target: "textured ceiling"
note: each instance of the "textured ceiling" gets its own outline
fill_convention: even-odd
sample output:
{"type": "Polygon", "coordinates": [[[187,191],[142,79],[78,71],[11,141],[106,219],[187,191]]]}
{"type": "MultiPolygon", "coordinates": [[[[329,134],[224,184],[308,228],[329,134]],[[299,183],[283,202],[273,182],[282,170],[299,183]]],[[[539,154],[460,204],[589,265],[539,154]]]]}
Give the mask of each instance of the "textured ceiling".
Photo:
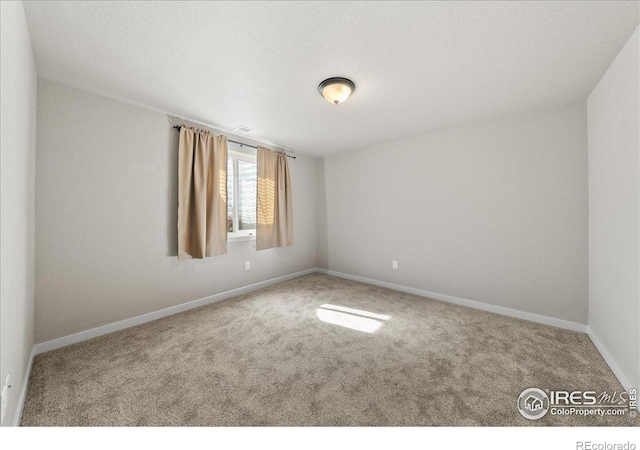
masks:
{"type": "Polygon", "coordinates": [[[228,130],[242,124],[256,130],[250,134],[292,149],[322,155],[345,151],[499,115],[585,100],[639,22],[639,2],[205,2],[24,2],[39,76],[72,86],[185,117],[228,130]],[[317,83],[331,76],[347,76],[358,85],[352,98],[337,107],[328,103],[317,93],[317,83]]]}

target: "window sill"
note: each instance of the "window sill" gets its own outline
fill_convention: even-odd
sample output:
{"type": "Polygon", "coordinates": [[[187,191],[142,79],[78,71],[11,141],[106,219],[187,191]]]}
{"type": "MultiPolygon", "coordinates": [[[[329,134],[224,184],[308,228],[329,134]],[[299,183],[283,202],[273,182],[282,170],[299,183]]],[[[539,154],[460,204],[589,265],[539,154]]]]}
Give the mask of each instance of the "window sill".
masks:
{"type": "Polygon", "coordinates": [[[256,241],[256,236],[254,231],[254,234],[242,233],[228,233],[227,238],[227,242],[231,243],[235,242],[252,241],[256,241]]]}

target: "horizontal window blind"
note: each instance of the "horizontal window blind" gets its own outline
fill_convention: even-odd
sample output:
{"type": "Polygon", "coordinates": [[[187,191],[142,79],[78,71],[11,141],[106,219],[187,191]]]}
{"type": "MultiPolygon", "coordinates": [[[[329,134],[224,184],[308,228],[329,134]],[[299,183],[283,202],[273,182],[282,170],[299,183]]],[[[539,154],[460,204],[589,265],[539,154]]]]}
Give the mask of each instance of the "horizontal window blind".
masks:
{"type": "Polygon", "coordinates": [[[230,156],[228,160],[227,177],[227,199],[228,221],[228,232],[233,232],[245,230],[255,230],[257,221],[256,215],[257,177],[257,164],[230,156]]]}
{"type": "Polygon", "coordinates": [[[237,160],[238,171],[237,169],[239,191],[238,196],[238,226],[240,230],[248,230],[256,228],[256,207],[257,185],[257,164],[241,160],[237,160]]]}

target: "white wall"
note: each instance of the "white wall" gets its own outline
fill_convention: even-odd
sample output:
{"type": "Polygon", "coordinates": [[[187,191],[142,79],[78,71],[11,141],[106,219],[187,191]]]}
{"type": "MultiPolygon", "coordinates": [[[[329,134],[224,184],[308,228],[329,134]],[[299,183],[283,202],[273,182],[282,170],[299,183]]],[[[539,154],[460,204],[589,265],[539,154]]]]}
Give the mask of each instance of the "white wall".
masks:
{"type": "Polygon", "coordinates": [[[588,98],[589,180],[589,326],[632,386],[640,387],[640,158],[640,112],[639,33],[637,29],[588,98]]]}
{"type": "Polygon", "coordinates": [[[316,236],[316,160],[302,156],[290,161],[294,194],[294,247],[255,252],[254,242],[229,243],[227,255],[199,260],[177,261],[177,160],[178,134],[168,116],[41,79],[38,88],[36,214],[38,225],[36,240],[36,262],[35,339],[37,343],[208,296],[268,279],[315,267],[317,247],[316,236]],[[244,260],[251,260],[251,271],[244,271],[244,260]]]}
{"type": "Polygon", "coordinates": [[[35,180],[36,70],[21,2],[0,2],[1,27],[1,75],[1,144],[0,165],[1,169],[0,206],[1,223],[0,262],[0,311],[1,321],[0,384],[10,375],[10,388],[8,392],[8,406],[3,425],[11,425],[17,419],[18,401],[33,341],[34,301],[34,198],[35,180]]]}
{"type": "Polygon", "coordinates": [[[317,255],[317,267],[328,269],[328,242],[327,201],[324,158],[323,158],[318,161],[317,168],[317,202],[318,210],[317,239],[318,244],[317,255]]]}
{"type": "Polygon", "coordinates": [[[585,324],[587,320],[587,155],[586,104],[576,104],[550,110],[493,120],[379,145],[349,153],[326,157],[324,163],[327,221],[325,230],[319,229],[321,248],[318,253],[332,270],[585,324]],[[399,260],[399,270],[392,270],[392,260],[399,260]]]}

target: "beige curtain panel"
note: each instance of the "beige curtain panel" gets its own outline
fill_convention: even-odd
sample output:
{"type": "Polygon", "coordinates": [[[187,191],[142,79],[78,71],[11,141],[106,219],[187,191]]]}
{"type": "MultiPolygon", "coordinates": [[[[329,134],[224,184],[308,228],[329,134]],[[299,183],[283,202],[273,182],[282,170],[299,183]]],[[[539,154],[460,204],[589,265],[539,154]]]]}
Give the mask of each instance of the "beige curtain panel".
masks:
{"type": "Polygon", "coordinates": [[[217,136],[206,131],[183,127],[180,130],[179,146],[178,191],[178,260],[208,257],[227,253],[227,136],[217,136]]]}
{"type": "Polygon", "coordinates": [[[257,174],[258,178],[257,195],[257,226],[256,249],[261,250],[277,247],[289,246],[293,245],[293,223],[291,179],[286,154],[272,151],[258,145],[257,156],[257,174]]]}

